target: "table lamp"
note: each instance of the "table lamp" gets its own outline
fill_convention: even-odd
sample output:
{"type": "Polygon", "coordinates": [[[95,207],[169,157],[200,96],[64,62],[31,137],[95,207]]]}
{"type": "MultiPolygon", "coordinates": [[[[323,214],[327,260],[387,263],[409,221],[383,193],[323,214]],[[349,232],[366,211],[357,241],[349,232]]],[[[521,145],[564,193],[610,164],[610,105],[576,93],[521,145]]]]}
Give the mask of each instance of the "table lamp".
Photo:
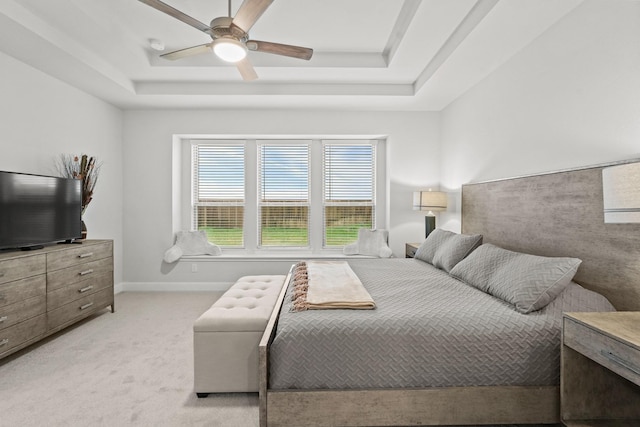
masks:
{"type": "Polygon", "coordinates": [[[435,216],[434,211],[442,211],[447,209],[447,194],[443,192],[427,190],[428,191],[417,191],[413,193],[413,210],[427,211],[427,215],[425,217],[425,238],[436,228],[435,216]]]}

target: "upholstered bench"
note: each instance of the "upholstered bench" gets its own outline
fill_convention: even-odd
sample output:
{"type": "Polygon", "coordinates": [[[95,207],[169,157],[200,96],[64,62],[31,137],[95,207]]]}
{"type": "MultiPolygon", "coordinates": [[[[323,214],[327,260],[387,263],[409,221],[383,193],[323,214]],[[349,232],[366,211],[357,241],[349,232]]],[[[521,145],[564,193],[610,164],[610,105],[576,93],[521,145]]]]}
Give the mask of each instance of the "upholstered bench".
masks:
{"type": "Polygon", "coordinates": [[[285,275],[243,276],[196,321],[193,327],[194,333],[194,389],[199,397],[206,397],[209,393],[232,392],[258,392],[258,345],[284,282],[285,275]]]}

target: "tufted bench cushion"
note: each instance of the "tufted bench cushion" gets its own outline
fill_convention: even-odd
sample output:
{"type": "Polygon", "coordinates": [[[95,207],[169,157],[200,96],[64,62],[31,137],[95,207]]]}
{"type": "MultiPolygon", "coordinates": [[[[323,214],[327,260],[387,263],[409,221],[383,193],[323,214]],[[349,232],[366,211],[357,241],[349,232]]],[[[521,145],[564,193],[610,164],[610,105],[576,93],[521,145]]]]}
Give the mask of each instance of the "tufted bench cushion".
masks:
{"type": "Polygon", "coordinates": [[[285,279],[284,275],[243,276],[228,290],[204,313],[194,322],[194,388],[200,398],[214,392],[247,392],[258,391],[258,345],[285,279]]]}
{"type": "Polygon", "coordinates": [[[264,331],[283,283],[285,276],[273,275],[265,275],[263,276],[246,276],[241,278],[214,303],[212,307],[197,320],[194,325],[194,332],[229,331],[235,332],[248,331],[264,331]]]}

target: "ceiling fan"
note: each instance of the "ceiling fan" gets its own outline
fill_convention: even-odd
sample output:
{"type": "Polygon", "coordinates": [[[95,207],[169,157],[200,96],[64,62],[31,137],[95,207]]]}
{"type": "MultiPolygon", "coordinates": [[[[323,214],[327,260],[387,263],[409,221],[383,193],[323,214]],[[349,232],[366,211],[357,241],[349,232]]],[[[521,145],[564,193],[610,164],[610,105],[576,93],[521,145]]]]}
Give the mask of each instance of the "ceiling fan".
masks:
{"type": "Polygon", "coordinates": [[[159,0],[138,0],[181,21],[211,36],[212,42],[175,51],[160,56],[170,60],[175,60],[189,56],[206,53],[212,51],[221,59],[225,61],[235,63],[243,79],[248,81],[257,79],[257,74],[253,66],[247,57],[247,51],[256,51],[308,60],[312,57],[313,49],[283,44],[254,40],[249,39],[248,32],[274,0],[244,0],[235,16],[231,18],[231,0],[229,0],[229,16],[214,18],[209,25],[203,23],[159,0]]]}

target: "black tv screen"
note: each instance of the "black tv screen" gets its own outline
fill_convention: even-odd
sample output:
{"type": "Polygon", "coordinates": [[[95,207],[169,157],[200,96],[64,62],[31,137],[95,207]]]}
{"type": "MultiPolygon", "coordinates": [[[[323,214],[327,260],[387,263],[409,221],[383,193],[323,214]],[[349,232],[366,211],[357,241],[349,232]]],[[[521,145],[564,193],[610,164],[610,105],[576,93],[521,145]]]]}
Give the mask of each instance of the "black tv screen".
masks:
{"type": "Polygon", "coordinates": [[[45,244],[63,241],[70,241],[81,237],[81,200],[82,195],[81,180],[10,172],[0,171],[0,249],[15,248],[30,248],[39,247],[45,244]]]}

